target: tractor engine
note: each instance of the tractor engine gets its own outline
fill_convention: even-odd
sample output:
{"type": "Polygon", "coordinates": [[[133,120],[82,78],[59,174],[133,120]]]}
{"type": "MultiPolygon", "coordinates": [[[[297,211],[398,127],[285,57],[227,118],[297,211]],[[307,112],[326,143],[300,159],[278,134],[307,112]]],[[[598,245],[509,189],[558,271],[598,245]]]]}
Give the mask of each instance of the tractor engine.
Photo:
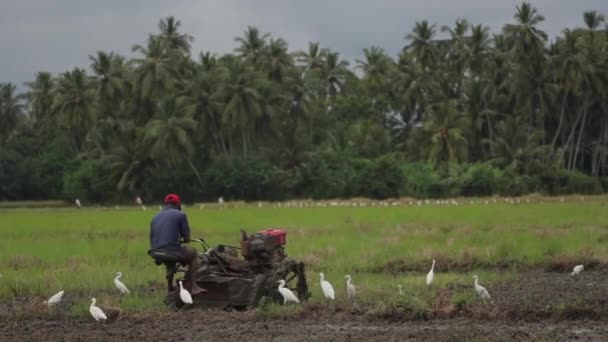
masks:
{"type": "Polygon", "coordinates": [[[266,229],[249,236],[242,230],[241,253],[244,259],[249,262],[250,265],[257,268],[262,267],[262,268],[271,267],[275,264],[281,262],[286,256],[284,246],[286,243],[286,231],[279,229],[266,229]]]}

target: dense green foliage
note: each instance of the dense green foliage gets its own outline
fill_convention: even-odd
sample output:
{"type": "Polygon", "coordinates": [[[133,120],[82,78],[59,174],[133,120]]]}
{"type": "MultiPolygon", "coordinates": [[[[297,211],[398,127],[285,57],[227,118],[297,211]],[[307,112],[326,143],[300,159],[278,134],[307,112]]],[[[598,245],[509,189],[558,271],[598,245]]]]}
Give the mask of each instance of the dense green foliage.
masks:
{"type": "Polygon", "coordinates": [[[56,76],[41,71],[20,95],[13,84],[0,84],[0,199],[19,200],[78,197],[90,201],[120,201],[138,194],[146,199],[157,198],[169,190],[181,192],[189,201],[218,198],[252,200],[297,197],[368,197],[518,194],[535,191],[549,193],[600,192],[608,174],[608,33],[604,16],[594,11],[584,13],[581,28],[567,29],[552,42],[537,26],[545,19],[531,4],[517,6],[513,22],[504,25],[500,33],[491,35],[488,28],[459,19],[452,28],[419,21],[405,38],[403,51],[394,58],[375,45],[363,50],[363,58],[350,65],[338,53],[311,42],[306,51],[291,52],[283,39],[264,34],[252,26],[236,39],[235,53],[219,56],[210,53],[192,54],[192,37],[179,31],[180,22],[171,17],[160,20],[158,33],[150,35],[145,45],[134,45],[134,59],[102,51],[90,57],[90,72],[77,68],[56,76]]]}

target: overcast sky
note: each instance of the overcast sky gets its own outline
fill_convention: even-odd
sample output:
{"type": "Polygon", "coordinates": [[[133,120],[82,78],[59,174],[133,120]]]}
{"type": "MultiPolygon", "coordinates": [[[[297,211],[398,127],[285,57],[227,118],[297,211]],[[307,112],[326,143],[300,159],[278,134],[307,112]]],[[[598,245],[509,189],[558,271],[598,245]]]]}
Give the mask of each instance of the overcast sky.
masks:
{"type": "MultiPolygon", "coordinates": [[[[378,45],[394,56],[404,45],[403,37],[410,31],[417,20],[426,19],[439,25],[452,25],[457,18],[465,18],[475,24],[486,24],[496,31],[506,23],[511,22],[518,1],[505,0],[242,0],[20,0],[0,0],[0,82],[12,82],[21,86],[24,81],[31,81],[37,71],[63,72],[76,66],[86,67],[90,64],[88,57],[98,50],[112,51],[131,56],[131,46],[136,43],[144,44],[148,33],[156,32],[160,17],[173,16],[182,22],[182,31],[195,37],[193,54],[202,50],[220,53],[230,52],[235,46],[234,37],[242,34],[248,25],[258,26],[262,31],[284,38],[289,44],[290,50],[297,50],[305,47],[308,41],[319,41],[321,45],[339,51],[348,59],[360,57],[362,48],[378,45]]],[[[608,0],[531,0],[532,4],[547,18],[540,27],[552,36],[558,35],[563,28],[582,26],[582,15],[584,11],[593,9],[608,15],[608,0]]]]}

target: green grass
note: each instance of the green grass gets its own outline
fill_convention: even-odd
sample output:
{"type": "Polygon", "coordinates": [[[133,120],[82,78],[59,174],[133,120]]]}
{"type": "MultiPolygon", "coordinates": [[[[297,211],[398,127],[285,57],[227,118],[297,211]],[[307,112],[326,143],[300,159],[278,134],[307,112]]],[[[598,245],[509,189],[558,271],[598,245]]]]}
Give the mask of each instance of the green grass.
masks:
{"type": "MultiPolygon", "coordinates": [[[[435,292],[426,289],[424,278],[433,258],[438,260],[433,290],[455,285],[472,286],[472,274],[477,273],[483,284],[490,284],[500,277],[512,276],[512,272],[503,270],[505,259],[517,265],[541,266],[557,258],[574,259],[582,257],[608,261],[608,224],[607,197],[586,197],[584,202],[574,196],[563,203],[550,198],[541,203],[512,205],[501,202],[486,205],[481,202],[459,206],[424,206],[271,208],[270,204],[260,209],[255,205],[224,209],[208,205],[201,211],[196,205],[185,208],[195,237],[203,237],[210,243],[238,244],[240,227],[252,232],[269,226],[287,229],[287,252],[290,257],[305,261],[313,294],[312,303],[321,302],[317,272],[324,272],[337,289],[338,297],[344,297],[344,275],[350,273],[360,291],[359,303],[373,305],[398,301],[397,284],[402,284],[407,300],[430,305],[435,292]],[[404,271],[396,274],[383,271],[389,262],[404,271]]],[[[121,209],[109,208],[0,209],[0,302],[17,297],[35,297],[42,300],[62,288],[80,300],[72,310],[77,314],[86,313],[89,297],[96,296],[99,303],[120,307],[128,313],[162,308],[164,269],[155,265],[147,255],[149,222],[159,208],[142,211],[136,208],[122,207],[121,209]],[[116,271],[124,272],[123,281],[132,289],[133,295],[121,299],[112,282],[116,271]]],[[[470,300],[467,294],[457,294],[455,301],[470,300]]]]}

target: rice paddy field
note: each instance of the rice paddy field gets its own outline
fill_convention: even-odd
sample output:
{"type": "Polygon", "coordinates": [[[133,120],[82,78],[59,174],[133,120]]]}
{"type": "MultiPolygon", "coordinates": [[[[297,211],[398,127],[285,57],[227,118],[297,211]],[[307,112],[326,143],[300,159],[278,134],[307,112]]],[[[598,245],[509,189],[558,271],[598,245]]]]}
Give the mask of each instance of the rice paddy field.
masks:
{"type": "Polygon", "coordinates": [[[447,337],[473,339],[471,335],[493,339],[491,331],[500,331],[497,339],[553,340],[557,336],[583,337],[592,340],[608,338],[605,322],[608,312],[608,196],[552,198],[532,196],[515,199],[491,198],[460,199],[444,202],[405,199],[380,202],[361,200],[316,202],[298,201],[287,203],[239,203],[188,205],[184,210],[188,216],[194,237],[203,237],[211,244],[238,245],[241,228],[251,232],[273,227],[287,230],[287,252],[290,258],[305,261],[312,298],[300,305],[281,306],[269,304],[244,312],[219,312],[193,309],[180,313],[171,312],[163,303],[165,293],[164,268],[156,266],[147,254],[150,220],[159,210],[158,205],[149,205],[146,211],[134,206],[66,208],[0,208],[0,340],[33,340],[54,331],[66,340],[82,338],[77,329],[66,335],[74,326],[83,325],[102,341],[111,328],[114,335],[143,340],[162,333],[149,328],[148,322],[163,322],[189,330],[191,326],[181,318],[184,314],[209,323],[200,336],[208,337],[210,326],[216,339],[228,338],[237,331],[257,331],[260,324],[273,325],[284,321],[295,335],[251,335],[252,340],[273,338],[322,340],[329,335],[332,340],[355,340],[383,336],[401,341],[405,329],[415,332],[413,338],[441,340],[433,331],[451,331],[447,337]],[[92,296],[99,305],[118,311],[117,320],[102,324],[93,322],[87,311],[92,296]],[[327,304],[323,299],[319,283],[319,272],[323,272],[336,289],[337,301],[327,304]],[[49,309],[42,302],[58,290],[65,290],[64,303],[59,308],[49,309]],[[483,302],[472,287],[475,273],[491,295],[493,302],[483,302]],[[345,274],[350,274],[358,290],[356,302],[346,300],[345,274]],[[118,271],[124,272],[123,281],[132,292],[122,297],[112,281],[118,271]],[[424,281],[434,258],[436,262],[434,281],[429,289],[424,281]],[[578,276],[571,276],[572,267],[582,263],[586,269],[578,276]],[[359,335],[343,335],[349,326],[359,326],[359,335]],[[328,332],[321,336],[300,333],[311,330],[328,332]]]}

